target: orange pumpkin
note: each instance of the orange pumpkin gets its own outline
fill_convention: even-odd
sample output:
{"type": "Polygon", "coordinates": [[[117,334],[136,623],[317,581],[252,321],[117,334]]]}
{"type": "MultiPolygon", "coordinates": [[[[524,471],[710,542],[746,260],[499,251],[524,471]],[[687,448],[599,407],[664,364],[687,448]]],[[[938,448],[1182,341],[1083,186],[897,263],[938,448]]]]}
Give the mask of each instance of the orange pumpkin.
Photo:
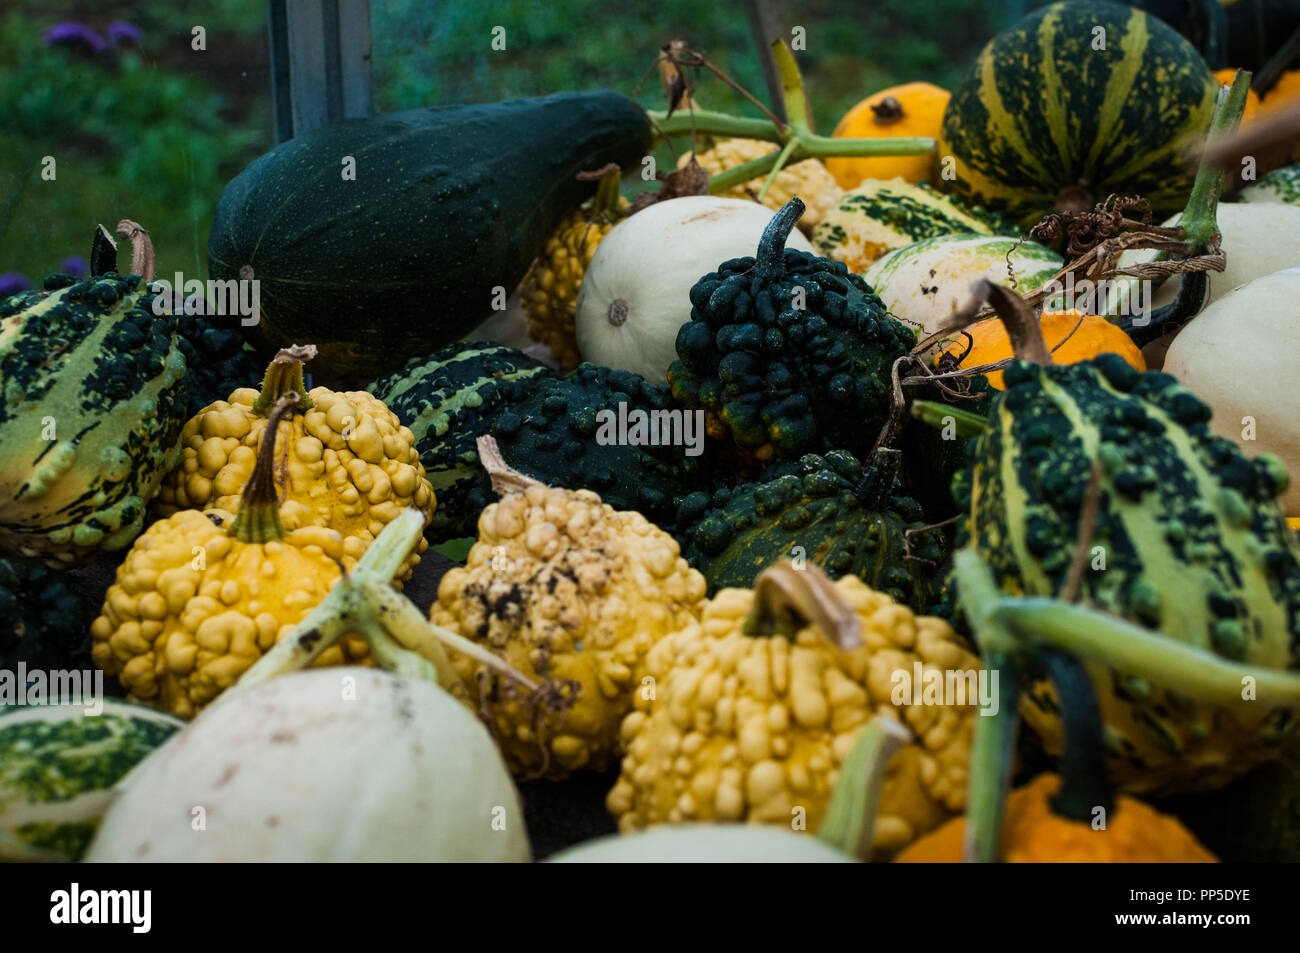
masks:
{"type": "MultiPolygon", "coordinates": [[[[1072,364],[1093,358],[1103,353],[1116,353],[1141,372],[1147,369],[1141,350],[1124,331],[1101,317],[1069,310],[1042,314],[1041,325],[1045,341],[1056,364],[1072,364]],[[1081,318],[1083,323],[1074,331],[1081,318]]],[[[997,362],[1013,356],[1012,345],[1002,321],[995,317],[980,322],[966,329],[972,339],[968,353],[966,338],[959,334],[946,352],[958,357],[966,352],[959,366],[971,367],[997,362]]],[[[1004,389],[1003,372],[999,370],[986,375],[991,386],[999,390],[1004,389]]]]}
{"type": "MultiPolygon", "coordinates": [[[[939,138],[942,120],[950,95],[946,90],[925,82],[914,82],[886,89],[858,103],[840,121],[832,135],[837,138],[925,137],[939,138]]],[[[854,189],[865,179],[889,179],[900,176],[912,185],[932,178],[932,155],[886,157],[832,157],[825,160],[825,165],[843,189],[854,189]]]]}
{"type": "MultiPolygon", "coordinates": [[[[1176,818],[1161,813],[1139,800],[1121,794],[1102,828],[1060,816],[1051,809],[1051,799],[1060,789],[1061,777],[1045,772],[1023,787],[1009,793],[1005,804],[1000,859],[1011,863],[1129,863],[1158,862],[1213,863],[1217,861],[1176,818]]],[[[957,817],[916,841],[895,858],[898,863],[953,863],[962,861],[966,819],[957,817]]]]}
{"type": "MultiPolygon", "coordinates": [[[[1260,112],[1264,113],[1300,103],[1300,70],[1292,70],[1282,74],[1272,87],[1265,92],[1261,101],[1260,112]]],[[[1295,162],[1300,161],[1300,146],[1292,146],[1287,160],[1278,160],[1275,164],[1280,165],[1286,161],[1295,162]]]]}

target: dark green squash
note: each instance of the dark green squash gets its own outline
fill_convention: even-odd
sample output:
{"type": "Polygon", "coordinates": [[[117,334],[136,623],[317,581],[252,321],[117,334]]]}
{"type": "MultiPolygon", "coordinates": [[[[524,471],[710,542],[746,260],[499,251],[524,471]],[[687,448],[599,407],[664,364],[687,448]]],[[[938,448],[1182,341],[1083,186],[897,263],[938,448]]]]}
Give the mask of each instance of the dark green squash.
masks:
{"type": "Polygon", "coordinates": [[[0,669],[15,670],[20,661],[30,670],[93,670],[95,666],[91,657],[89,628],[92,617],[88,607],[66,577],[37,561],[20,557],[0,557],[0,669]]]}
{"type": "Polygon", "coordinates": [[[209,268],[214,279],[239,279],[242,272],[260,282],[261,322],[248,330],[252,341],[268,355],[289,343],[309,339],[318,345],[320,372],[372,376],[397,369],[413,355],[426,354],[463,336],[492,312],[495,298],[513,291],[561,218],[594,192],[595,183],[578,181],[574,174],[609,164],[637,165],[650,146],[650,129],[641,108],[617,92],[567,93],[491,104],[421,109],[336,123],[288,141],[253,162],[228,185],[218,205],[209,237],[209,268]]]}
{"type": "Polygon", "coordinates": [[[750,588],[761,571],[784,558],[819,565],[832,579],[851,574],[918,612],[927,612],[935,598],[946,550],[941,532],[924,527],[921,508],[913,499],[897,494],[898,450],[879,450],[875,467],[867,469],[848,451],[832,451],[824,456],[808,455],[796,463],[775,466],[762,482],[692,494],[682,502],[677,521],[685,558],[707,578],[711,593],[726,587],[750,588]]]}

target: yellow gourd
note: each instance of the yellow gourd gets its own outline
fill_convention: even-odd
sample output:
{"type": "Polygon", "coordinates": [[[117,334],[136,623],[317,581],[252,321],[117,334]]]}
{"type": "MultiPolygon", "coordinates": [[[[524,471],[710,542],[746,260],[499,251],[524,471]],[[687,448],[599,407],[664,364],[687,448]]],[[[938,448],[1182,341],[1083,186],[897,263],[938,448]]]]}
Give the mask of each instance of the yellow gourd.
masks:
{"type": "Polygon", "coordinates": [[[509,470],[490,438],[480,438],[478,453],[499,487],[514,487],[480,514],[478,538],[464,565],[443,575],[430,621],[482,645],[549,689],[549,696],[523,697],[480,660],[455,652],[451,658],[470,692],[463,700],[481,712],[496,735],[511,772],[561,779],[577,769],[603,770],[618,754],[619,723],[631,708],[640,662],[657,639],[693,620],[706,592],[705,579],[682,559],[677,541],[636,512],[616,511],[591,491],[550,488],[509,470]]]}
{"type": "MultiPolygon", "coordinates": [[[[1044,339],[1055,363],[1072,364],[1093,358],[1103,353],[1115,353],[1122,357],[1137,370],[1145,372],[1146,366],[1141,350],[1123,330],[1096,315],[1084,315],[1076,310],[1043,313],[1041,323],[1044,339]]],[[[956,357],[965,356],[958,366],[973,367],[994,363],[1014,356],[1011,342],[1002,320],[996,317],[979,322],[965,330],[972,336],[970,342],[960,333],[945,352],[956,357]]],[[[985,375],[991,386],[999,390],[1004,389],[1003,372],[998,370],[985,375]]]]}
{"type": "MultiPolygon", "coordinates": [[[[1212,863],[1217,861],[1176,818],[1161,813],[1142,802],[1122,794],[1100,830],[1091,824],[1062,817],[1052,810],[1051,799],[1061,788],[1061,777],[1045,772],[1023,787],[1011,792],[1006,800],[1000,851],[1002,861],[1017,863],[1090,863],[1195,862],[1212,863]]],[[[917,841],[897,857],[897,863],[954,863],[962,860],[966,821],[958,817],[917,841]]]]}
{"type": "MultiPolygon", "coordinates": [[[[781,168],[761,201],[764,207],[777,211],[796,195],[805,203],[806,209],[797,226],[807,234],[837,205],[844,192],[821,159],[812,158],[781,168]]],[[[759,140],[733,138],[720,140],[711,148],[695,157],[711,177],[780,149],[778,144],[759,140]]],[[[748,199],[761,193],[766,176],[760,176],[718,194],[726,197],[748,199]]],[[[691,156],[689,152],[678,158],[679,169],[689,163],[691,156]]]]}
{"type": "MultiPolygon", "coordinates": [[[[432,515],[436,502],[411,433],[379,399],[367,392],[337,392],[318,386],[305,396],[300,414],[289,420],[275,477],[281,500],[281,518],[288,530],[314,526],[336,530],[343,538],[343,564],[350,569],[381,530],[408,506],[432,515]]],[[[303,362],[316,355],[313,345],[284,348],[269,365],[260,391],[243,387],[202,410],[182,428],[182,462],[164,478],[157,513],[165,517],[186,509],[234,509],[244,486],[249,482],[270,410],[286,392],[303,393],[303,362]]],[[[427,543],[423,539],[404,565],[398,579],[408,579],[427,543]]]]}
{"type": "MultiPolygon", "coordinates": [[[[273,407],[255,468],[234,514],[223,509],[183,510],[152,524],[133,545],[109,589],[101,613],[91,626],[93,658],[106,673],[117,676],[131,699],[157,706],[181,717],[193,717],[234,682],[326,596],[339,577],[346,541],[336,530],[310,525],[287,531],[278,515],[273,477],[275,433],[281,418],[295,407],[295,393],[273,407]]],[[[322,653],[316,664],[360,664],[369,658],[364,638],[348,635],[322,653]]]]}
{"type": "Polygon", "coordinates": [[[812,563],[798,571],[788,560],[763,571],[753,589],[724,589],[705,605],[699,619],[654,644],[646,657],[633,711],[623,722],[622,737],[626,751],[620,776],[605,802],[624,833],[653,825],[719,821],[769,824],[788,828],[796,817],[814,831],[821,822],[841,768],[859,733],[875,714],[882,714],[904,723],[915,737],[894,755],[885,774],[874,832],[874,854],[886,858],[965,808],[972,731],[978,709],[974,690],[961,706],[917,694],[937,674],[970,673],[978,683],[980,664],[943,619],[921,617],[850,575],[833,583],[812,563]],[[908,685],[919,669],[924,673],[910,691],[908,685]]]}
{"type": "MultiPolygon", "coordinates": [[[[943,117],[950,95],[948,91],[927,82],[913,82],[889,88],[863,100],[849,110],[834,130],[833,138],[921,137],[939,138],[943,117]]],[[[853,190],[865,179],[888,179],[900,177],[913,184],[932,179],[932,156],[834,157],[826,159],[826,166],[842,189],[853,190]]]]}

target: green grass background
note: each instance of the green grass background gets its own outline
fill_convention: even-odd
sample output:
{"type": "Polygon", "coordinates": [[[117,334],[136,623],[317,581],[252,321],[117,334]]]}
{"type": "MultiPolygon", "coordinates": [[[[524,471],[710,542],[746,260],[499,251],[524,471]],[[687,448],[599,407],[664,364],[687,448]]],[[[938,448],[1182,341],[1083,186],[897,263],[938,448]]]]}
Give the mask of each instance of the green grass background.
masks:
{"type": "MultiPolygon", "coordinates": [[[[114,3],[19,0],[8,3],[0,28],[0,272],[17,271],[36,281],[70,255],[87,255],[94,225],[131,217],[149,228],[157,249],[160,273],[206,274],[206,233],[225,182],[273,143],[264,0],[114,3]],[[141,29],[144,46],[94,58],[42,45],[41,34],[52,25],[72,19],[102,31],[115,19],[141,29]],[[198,24],[206,29],[206,51],[191,49],[191,29],[198,24]],[[57,179],[41,180],[41,160],[48,155],[56,159],[57,179]]],[[[498,0],[460,3],[423,0],[372,0],[372,39],[376,108],[382,111],[606,87],[632,94],[664,42],[681,37],[762,100],[767,95],[741,3],[667,0],[652,4],[587,0],[498,0]],[[491,50],[492,27],[506,28],[506,51],[491,50]]],[[[785,21],[806,29],[807,51],[798,53],[819,131],[829,132],[850,105],[884,86],[917,79],[950,86],[987,39],[1031,5],[1027,0],[896,0],[866,4],[850,0],[806,0],[784,4],[785,21]]],[[[699,76],[696,96],[710,108],[758,116],[757,110],[715,77],[699,76]]],[[[639,100],[648,107],[663,106],[657,76],[649,76],[639,100]]]]}

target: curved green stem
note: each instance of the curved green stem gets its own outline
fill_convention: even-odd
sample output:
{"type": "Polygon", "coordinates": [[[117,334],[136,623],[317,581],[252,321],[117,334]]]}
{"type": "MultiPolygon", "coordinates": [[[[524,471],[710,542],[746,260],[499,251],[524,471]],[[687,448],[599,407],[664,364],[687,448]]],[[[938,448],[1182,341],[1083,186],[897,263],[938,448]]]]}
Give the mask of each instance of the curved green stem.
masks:
{"type": "MultiPolygon", "coordinates": [[[[1224,173],[1212,163],[1202,159],[1187,205],[1177,221],[1184,231],[1185,239],[1200,253],[1211,239],[1219,234],[1217,222],[1217,206],[1224,179],[1224,173]]],[[[1208,132],[1208,140],[1212,141],[1231,134],[1237,129],[1243,115],[1250,86],[1251,72],[1238,70],[1228,93],[1217,105],[1208,132]]]]}
{"type": "Polygon", "coordinates": [[[785,270],[784,257],[786,241],[797,222],[807,208],[804,202],[796,196],[790,199],[772,218],[761,235],[757,251],[754,274],[769,279],[783,274],[785,270]]]}
{"type": "Polygon", "coordinates": [[[787,162],[789,157],[798,145],[798,141],[792,138],[780,152],[775,162],[758,194],[758,201],[762,201],[776,177],[787,162]]]}
{"type": "MultiPolygon", "coordinates": [[[[1016,753],[1015,738],[1019,723],[1018,700],[1018,682],[1015,656],[998,648],[984,648],[985,642],[997,644],[1008,637],[995,622],[981,629],[981,663],[984,669],[997,673],[997,707],[992,714],[982,710],[976,718],[971,754],[963,861],[979,863],[998,862],[1006,795],[1010,788],[1016,753]]],[[[962,599],[966,599],[967,593],[963,588],[962,599]]]]}
{"type": "Polygon", "coordinates": [[[843,765],[829,801],[826,814],[817,832],[819,840],[862,862],[870,862],[874,845],[874,832],[883,781],[889,761],[897,749],[911,739],[911,733],[900,721],[878,714],[871,719],[858,737],[843,765]]]}
{"type": "Polygon", "coordinates": [[[948,418],[952,419],[958,435],[965,438],[981,436],[988,427],[988,421],[986,417],[939,402],[934,401],[916,400],[910,406],[911,415],[922,422],[937,429],[941,429],[948,425],[948,418]]]}

